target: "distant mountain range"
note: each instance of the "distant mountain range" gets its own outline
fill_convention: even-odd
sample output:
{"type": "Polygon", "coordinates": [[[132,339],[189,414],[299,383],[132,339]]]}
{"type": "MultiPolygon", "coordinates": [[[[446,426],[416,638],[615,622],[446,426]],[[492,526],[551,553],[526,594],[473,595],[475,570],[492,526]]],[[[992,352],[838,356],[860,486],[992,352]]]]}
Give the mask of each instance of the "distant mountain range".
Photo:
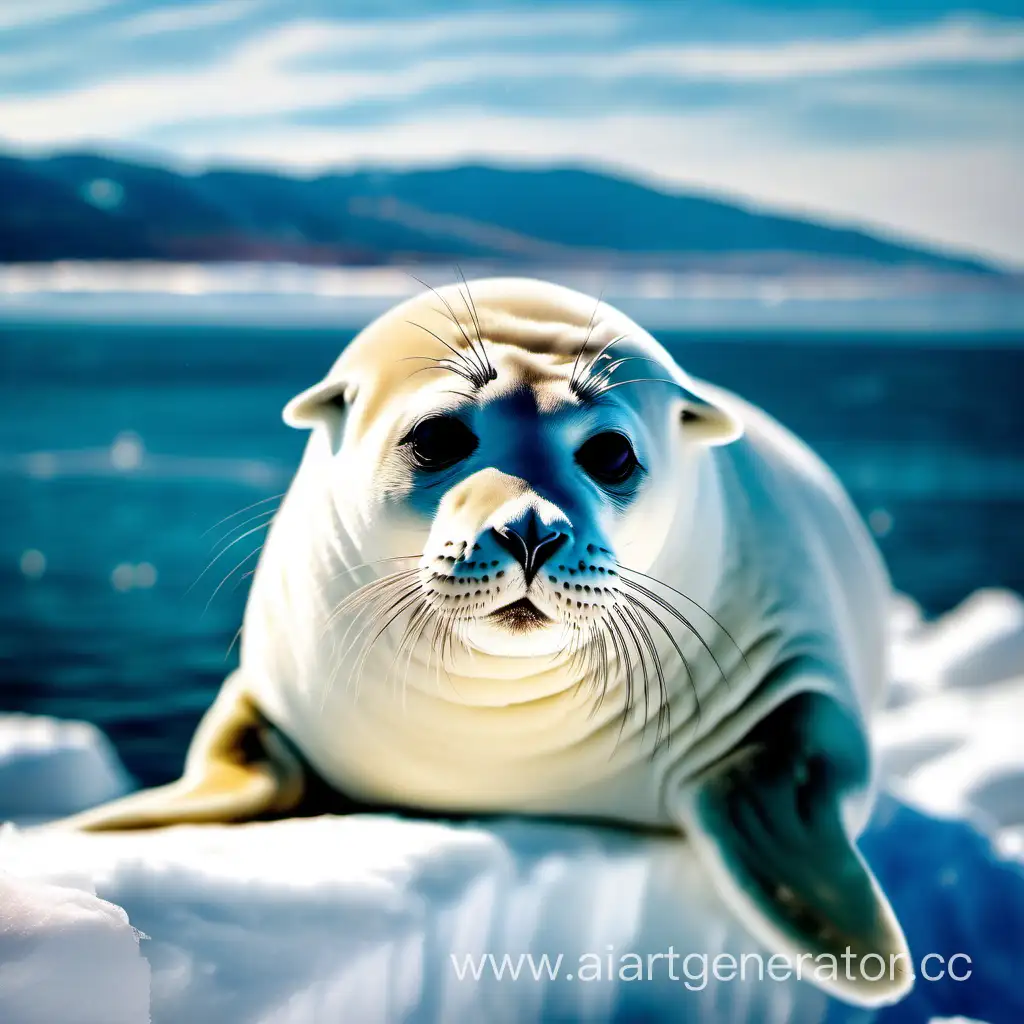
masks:
{"type": "Polygon", "coordinates": [[[581,169],[506,169],[484,166],[405,171],[361,171],[300,178],[258,171],[214,170],[192,174],[89,154],[68,154],[44,158],[0,157],[0,261],[113,260],[291,261],[314,264],[374,265],[425,262],[495,262],[505,266],[545,264],[667,270],[703,269],[756,272],[888,266],[974,274],[998,273],[983,263],[877,237],[867,233],[764,212],[708,197],[662,192],[627,180],[581,169]]]}

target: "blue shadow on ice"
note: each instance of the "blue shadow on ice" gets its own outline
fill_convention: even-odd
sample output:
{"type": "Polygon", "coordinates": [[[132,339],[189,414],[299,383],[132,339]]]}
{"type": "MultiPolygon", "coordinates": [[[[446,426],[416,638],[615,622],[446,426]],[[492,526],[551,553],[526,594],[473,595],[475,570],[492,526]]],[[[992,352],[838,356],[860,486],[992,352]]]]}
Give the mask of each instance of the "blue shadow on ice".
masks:
{"type": "MultiPolygon", "coordinates": [[[[958,960],[956,973],[971,974],[964,982],[947,978],[930,982],[919,977],[911,994],[898,1005],[879,1011],[857,1011],[833,1002],[827,1024],[927,1024],[932,1018],[962,1016],[993,1024],[1020,1024],[1024,1019],[1024,992],[1020,983],[1024,952],[1024,865],[999,857],[990,840],[964,821],[935,819],[910,808],[887,796],[881,800],[861,845],[902,922],[916,966],[930,953],[939,953],[947,960],[957,952],[970,956],[970,965],[958,960]]],[[[933,959],[931,973],[938,974],[941,969],[933,959]]]]}

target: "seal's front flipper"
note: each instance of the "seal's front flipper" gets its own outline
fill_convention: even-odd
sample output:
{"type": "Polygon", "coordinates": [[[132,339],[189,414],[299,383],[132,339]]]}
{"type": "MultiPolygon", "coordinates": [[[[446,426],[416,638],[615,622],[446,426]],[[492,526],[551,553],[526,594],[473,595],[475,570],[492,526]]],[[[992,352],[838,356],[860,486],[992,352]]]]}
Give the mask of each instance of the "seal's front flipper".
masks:
{"type": "Polygon", "coordinates": [[[298,806],[305,789],[305,773],[299,758],[272,724],[263,716],[236,677],[227,681],[217,699],[200,724],[188,754],[183,778],[168,785],[136,793],[55,823],[59,827],[96,831],[142,829],[185,823],[235,822],[284,814],[298,806]]]}
{"type": "Polygon", "coordinates": [[[844,798],[865,781],[868,762],[861,729],[838,703],[818,694],[804,693],[788,701],[757,726],[739,747],[681,791],[676,806],[698,852],[708,866],[722,894],[753,933],[773,951],[785,954],[794,972],[845,999],[867,1006],[898,1000],[913,984],[912,966],[903,933],[886,898],[849,835],[842,813],[844,798]]]}

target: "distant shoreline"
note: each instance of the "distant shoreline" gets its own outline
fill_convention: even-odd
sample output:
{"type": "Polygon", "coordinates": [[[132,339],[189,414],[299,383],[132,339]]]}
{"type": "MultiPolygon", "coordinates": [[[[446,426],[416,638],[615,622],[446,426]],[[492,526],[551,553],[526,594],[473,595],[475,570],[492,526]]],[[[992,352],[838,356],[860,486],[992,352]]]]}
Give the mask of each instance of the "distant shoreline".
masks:
{"type": "MultiPolygon", "coordinates": [[[[996,278],[893,268],[837,273],[834,269],[766,276],[733,273],[604,271],[590,268],[461,264],[467,278],[520,273],[554,280],[604,298],[654,329],[748,330],[753,331],[795,330],[869,333],[883,330],[916,335],[923,331],[949,335],[1024,331],[1024,277],[996,278]]],[[[456,268],[447,264],[374,267],[329,267],[276,263],[207,263],[64,261],[49,263],[0,264],[0,322],[102,322],[228,324],[311,327],[359,325],[423,287],[456,278],[456,268]]]]}

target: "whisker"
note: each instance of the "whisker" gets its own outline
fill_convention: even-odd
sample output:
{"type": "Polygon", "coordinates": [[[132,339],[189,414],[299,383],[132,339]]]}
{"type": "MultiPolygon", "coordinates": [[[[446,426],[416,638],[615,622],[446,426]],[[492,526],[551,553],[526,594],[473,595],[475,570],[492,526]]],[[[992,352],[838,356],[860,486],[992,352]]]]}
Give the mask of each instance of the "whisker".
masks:
{"type": "MultiPolygon", "coordinates": [[[[477,341],[492,379],[497,376],[493,366],[490,362],[483,340],[478,313],[471,292],[469,284],[460,266],[457,265],[456,269],[466,291],[466,295],[463,299],[474,325],[477,341]]],[[[461,297],[462,293],[461,286],[459,292],[461,297]]]]}
{"type": "MultiPolygon", "coordinates": [[[[667,686],[659,653],[648,628],[631,606],[623,606],[621,610],[634,624],[644,645],[652,659],[657,677],[658,685],[658,697],[657,718],[655,738],[655,751],[660,745],[666,717],[670,714],[667,686]]],[[[645,705],[645,717],[649,713],[645,705]]]]}
{"type": "MultiPolygon", "coordinates": [[[[691,621],[681,611],[652,591],[633,580],[620,575],[620,579],[627,586],[631,587],[655,603],[682,623],[687,630],[695,637],[713,661],[727,687],[731,685],[728,677],[710,646],[691,621]]],[[[736,646],[746,665],[746,660],[741,650],[736,646]]]]}
{"type": "Polygon", "coordinates": [[[744,654],[743,650],[723,624],[709,611],[690,596],[666,583],[662,580],[620,563],[616,562],[618,568],[642,577],[668,589],[691,604],[709,618],[726,637],[740,655],[749,671],[750,667],[744,654]]]}
{"type": "Polygon", "coordinates": [[[595,705],[595,713],[602,706],[607,695],[610,676],[609,658],[607,637],[604,630],[598,629],[595,633],[598,650],[598,658],[600,669],[600,690],[595,705]]]}
{"type": "Polygon", "coordinates": [[[252,557],[259,554],[262,549],[262,544],[249,553],[232,568],[228,574],[224,576],[211,595],[204,608],[203,614],[205,615],[216,596],[226,583],[234,574],[240,568],[252,557]]]}
{"type": "Polygon", "coordinates": [[[626,690],[627,704],[630,698],[631,688],[630,663],[621,632],[617,623],[613,617],[609,616],[604,620],[615,652],[618,674],[622,676],[624,686],[626,690]]]}
{"type": "Polygon", "coordinates": [[[242,574],[236,582],[234,587],[232,589],[234,593],[245,580],[249,579],[255,575],[255,568],[242,574]]]}
{"type": "Polygon", "coordinates": [[[674,636],[665,623],[649,608],[641,601],[632,595],[624,593],[620,595],[633,606],[648,615],[662,630],[675,650],[686,672],[695,703],[698,723],[701,717],[702,709],[698,688],[689,663],[674,636]]]}
{"type": "Polygon", "coordinates": [[[454,615],[452,637],[457,637],[464,650],[469,652],[472,658],[472,651],[468,643],[465,630],[466,623],[471,614],[469,607],[463,607],[456,610],[454,615]]]}
{"type": "Polygon", "coordinates": [[[594,711],[598,710],[603,705],[608,689],[609,671],[607,641],[604,631],[599,628],[592,628],[589,643],[594,655],[595,672],[594,687],[596,694],[594,705],[594,711]]]}
{"type": "Polygon", "coordinates": [[[321,638],[327,633],[331,626],[342,614],[352,613],[350,622],[340,640],[333,639],[331,658],[334,665],[323,693],[321,707],[326,700],[327,694],[332,690],[339,671],[349,653],[358,641],[358,634],[351,644],[347,643],[349,636],[359,623],[364,613],[369,611],[372,620],[381,614],[387,602],[402,598],[419,590],[420,582],[415,578],[419,572],[418,567],[393,574],[371,582],[345,598],[330,614],[324,627],[321,638]]]}
{"type": "Polygon", "coordinates": [[[698,729],[703,713],[703,708],[695,678],[689,662],[672,632],[661,618],[641,600],[629,594],[621,595],[636,609],[649,617],[665,635],[678,656],[685,670],[692,695],[694,700],[695,714],[694,728],[698,729]]]}
{"type": "Polygon", "coordinates": [[[201,536],[201,538],[206,536],[221,525],[238,516],[252,509],[269,502],[281,499],[285,497],[285,492],[262,499],[244,507],[220,520],[207,529],[201,536]]]}
{"type": "Polygon", "coordinates": [[[615,336],[600,349],[593,359],[589,361],[584,371],[585,374],[590,371],[601,358],[605,356],[610,349],[628,338],[629,334],[627,332],[615,336]]]}
{"type": "MultiPolygon", "coordinates": [[[[649,713],[650,681],[643,649],[639,640],[629,621],[624,616],[620,605],[613,606],[613,611],[617,613],[621,623],[625,628],[638,654],[639,664],[643,676],[645,705],[644,712],[644,724],[641,731],[641,738],[646,729],[649,713]]],[[[620,727],[620,737],[622,730],[620,727]]]]}
{"type": "MultiPolygon", "coordinates": [[[[431,362],[439,364],[451,364],[455,362],[451,357],[444,356],[410,355],[397,360],[400,361],[416,361],[431,362]]],[[[439,339],[441,342],[449,347],[456,354],[459,363],[464,364],[459,368],[466,373],[465,359],[463,354],[449,345],[444,339],[439,339]]],[[[406,321],[408,323],[430,333],[429,329],[417,323],[406,321]]]]}
{"type": "Polygon", "coordinates": [[[410,607],[422,599],[418,586],[414,585],[402,596],[395,599],[390,605],[378,618],[384,615],[390,615],[386,622],[381,626],[370,640],[362,648],[353,673],[355,692],[357,700],[363,671],[369,653],[376,643],[392,624],[397,619],[410,607]]]}
{"type": "MultiPolygon", "coordinates": [[[[416,649],[424,635],[429,624],[436,615],[436,610],[430,606],[428,602],[424,602],[420,615],[420,622],[415,636],[411,640],[408,647],[408,653],[405,672],[403,678],[401,691],[402,693],[403,711],[405,707],[405,696],[407,691],[409,674],[411,670],[411,665],[416,649]]],[[[428,648],[426,661],[424,669],[425,674],[429,669],[432,651],[428,648]]]]}
{"type": "Polygon", "coordinates": [[[440,692],[440,672],[443,667],[443,654],[439,647],[439,642],[443,634],[448,615],[451,613],[443,608],[438,615],[431,641],[430,650],[437,653],[437,660],[435,674],[435,685],[437,692],[440,692]]]}
{"type": "Polygon", "coordinates": [[[610,615],[606,621],[609,628],[609,634],[621,658],[620,663],[624,689],[624,702],[622,711],[618,736],[620,742],[626,724],[630,717],[635,704],[634,690],[633,669],[626,638],[622,625],[614,615],[610,615]]]}
{"type": "Polygon", "coordinates": [[[476,351],[470,338],[449,302],[443,296],[436,288],[428,284],[414,275],[410,275],[424,287],[431,291],[436,298],[444,305],[449,315],[450,320],[459,330],[473,354],[476,355],[476,351]]]}
{"type": "Polygon", "coordinates": [[[587,385],[603,392],[605,384],[609,382],[612,375],[619,367],[631,361],[652,361],[650,357],[640,356],[625,356],[610,362],[590,375],[587,380],[587,385]]]}
{"type": "MultiPolygon", "coordinates": [[[[412,591],[419,584],[410,582],[406,576],[396,579],[391,577],[375,581],[361,589],[363,593],[359,601],[351,602],[354,606],[354,613],[340,641],[336,636],[332,640],[331,660],[333,667],[321,695],[321,711],[328,695],[333,688],[336,678],[346,657],[357,641],[353,640],[352,644],[347,643],[350,634],[366,611],[374,612],[376,606],[382,606],[396,590],[412,591]]],[[[321,634],[321,641],[328,632],[329,625],[341,612],[335,608],[321,634]]]]}
{"type": "Polygon", "coordinates": [[[607,666],[602,663],[598,638],[599,634],[588,624],[586,628],[580,627],[584,647],[586,654],[585,677],[594,696],[594,704],[598,703],[603,692],[602,679],[603,673],[607,671],[607,666]]]}
{"type": "Polygon", "coordinates": [[[562,620],[560,623],[561,629],[558,640],[554,650],[545,663],[549,666],[553,664],[565,653],[565,645],[570,642],[572,623],[570,620],[562,620]]]}
{"type": "Polygon", "coordinates": [[[233,547],[249,536],[264,528],[268,524],[261,524],[261,525],[250,529],[223,548],[207,565],[186,592],[187,595],[194,589],[212,567],[233,547]]]}
{"type": "Polygon", "coordinates": [[[366,605],[372,600],[383,595],[387,590],[400,583],[408,583],[410,578],[416,575],[420,572],[419,566],[414,568],[393,573],[369,582],[345,597],[332,611],[326,620],[321,638],[325,635],[339,616],[352,610],[353,606],[366,605]]]}
{"type": "Polygon", "coordinates": [[[406,642],[411,638],[414,627],[419,621],[425,608],[429,611],[429,605],[421,592],[417,601],[412,602],[412,611],[401,634],[390,663],[382,681],[391,679],[393,683],[392,688],[393,695],[396,689],[397,677],[394,670],[402,655],[406,642]]]}
{"type": "Polygon", "coordinates": [[[210,546],[211,551],[221,544],[228,540],[236,531],[242,529],[250,523],[260,520],[267,520],[261,524],[259,528],[271,525],[272,520],[279,509],[275,508],[258,513],[246,519],[232,527],[228,531],[212,542],[210,546]]]}
{"type": "Polygon", "coordinates": [[[629,338],[628,332],[615,337],[605,344],[598,352],[586,365],[578,376],[574,376],[570,381],[570,389],[582,399],[593,401],[598,397],[598,390],[592,387],[589,379],[593,374],[599,361],[606,356],[607,352],[615,345],[629,338]]]}
{"type": "Polygon", "coordinates": [[[603,288],[600,292],[588,323],[585,336],[583,342],[578,350],[573,364],[570,376],[570,389],[573,389],[580,360],[588,345],[593,332],[597,313],[600,307],[603,294],[603,288]]]}
{"type": "Polygon", "coordinates": [[[406,321],[406,323],[423,331],[431,336],[451,352],[469,375],[469,379],[477,386],[482,386],[481,379],[483,372],[475,360],[471,361],[467,355],[452,345],[438,334],[424,325],[411,321],[406,321]]]}
{"type": "Polygon", "coordinates": [[[678,381],[666,378],[642,377],[613,383],[602,386],[601,391],[601,395],[615,388],[629,384],[646,383],[666,383],[677,387],[681,387],[678,381]]]}
{"type": "Polygon", "coordinates": [[[478,364],[482,377],[481,386],[496,377],[496,373],[486,357],[486,351],[482,359],[473,343],[454,311],[452,307],[439,291],[413,275],[410,275],[422,285],[433,293],[446,308],[454,325],[458,328],[478,364]]]}
{"type": "Polygon", "coordinates": [[[454,619],[455,613],[449,609],[444,609],[439,616],[431,646],[437,653],[436,687],[440,693],[440,674],[443,669],[453,691],[457,692],[445,661],[445,647],[450,641],[452,626],[454,619]]]}
{"type": "Polygon", "coordinates": [[[430,616],[431,610],[429,602],[424,598],[420,606],[409,619],[396,647],[391,666],[387,672],[390,677],[391,671],[402,656],[407,642],[410,647],[409,657],[407,663],[407,672],[415,647],[415,643],[419,637],[418,628],[423,619],[430,616]],[[415,640],[412,638],[416,632],[415,640]]]}
{"type": "Polygon", "coordinates": [[[471,383],[476,384],[476,378],[467,371],[461,367],[454,365],[451,360],[445,359],[436,359],[436,365],[422,367],[412,372],[410,376],[423,372],[440,370],[453,373],[471,383]]]}
{"type": "Polygon", "coordinates": [[[343,600],[330,614],[321,635],[321,640],[339,615],[354,609],[354,614],[340,641],[335,638],[332,644],[331,658],[334,666],[322,695],[321,710],[328,694],[333,688],[337,675],[345,658],[356,642],[345,644],[364,611],[370,610],[373,615],[398,591],[412,594],[419,586],[419,580],[409,580],[418,570],[406,570],[371,582],[343,600]],[[344,645],[339,655],[339,645],[344,645]]]}
{"type": "Polygon", "coordinates": [[[570,621],[571,635],[567,661],[569,672],[575,674],[578,666],[580,670],[579,678],[574,689],[574,694],[578,693],[581,688],[587,680],[587,667],[586,646],[582,641],[582,631],[577,620],[570,621]]]}
{"type": "MultiPolygon", "coordinates": [[[[454,651],[454,646],[456,638],[460,644],[465,642],[460,630],[461,622],[466,610],[461,608],[448,611],[445,624],[444,635],[441,640],[440,653],[441,658],[444,659],[447,650],[448,661],[451,662],[454,651]]],[[[446,673],[449,683],[455,693],[459,696],[459,691],[455,686],[454,681],[446,667],[446,673]]]]}
{"type": "MultiPolygon", "coordinates": [[[[476,333],[479,346],[479,357],[485,378],[484,383],[495,378],[497,374],[490,362],[483,342],[478,320],[475,315],[475,309],[463,293],[460,285],[457,289],[470,315],[476,333]]],[[[449,303],[435,291],[435,295],[442,301],[451,314],[457,326],[462,330],[462,325],[449,303]]],[[[460,267],[456,266],[456,271],[462,282],[468,290],[468,284],[460,267]]],[[[463,330],[463,334],[474,353],[478,351],[463,330]]]]}
{"type": "MultiPolygon", "coordinates": [[[[345,610],[354,613],[347,627],[339,642],[335,637],[332,644],[332,658],[336,658],[339,662],[345,658],[357,641],[347,646],[346,641],[364,613],[370,612],[371,618],[379,613],[388,602],[396,599],[396,594],[403,595],[414,592],[419,585],[418,580],[412,580],[407,577],[378,581],[380,585],[367,588],[367,593],[345,610]],[[341,654],[338,655],[339,645],[345,645],[341,647],[341,654]]],[[[332,618],[340,613],[332,611],[332,618]]],[[[325,627],[324,634],[328,633],[325,627]]]]}
{"type": "MultiPolygon", "coordinates": [[[[330,583],[336,581],[359,570],[383,563],[422,558],[422,553],[413,554],[398,556],[390,556],[361,563],[351,567],[347,568],[343,571],[332,575],[329,579],[330,583]]],[[[394,574],[389,574],[389,576],[381,577],[381,580],[387,579],[394,574]]]]}
{"type": "Polygon", "coordinates": [[[242,633],[243,628],[241,625],[236,631],[230,644],[225,654],[224,659],[226,662],[229,657],[233,648],[240,638],[242,633]]]}

